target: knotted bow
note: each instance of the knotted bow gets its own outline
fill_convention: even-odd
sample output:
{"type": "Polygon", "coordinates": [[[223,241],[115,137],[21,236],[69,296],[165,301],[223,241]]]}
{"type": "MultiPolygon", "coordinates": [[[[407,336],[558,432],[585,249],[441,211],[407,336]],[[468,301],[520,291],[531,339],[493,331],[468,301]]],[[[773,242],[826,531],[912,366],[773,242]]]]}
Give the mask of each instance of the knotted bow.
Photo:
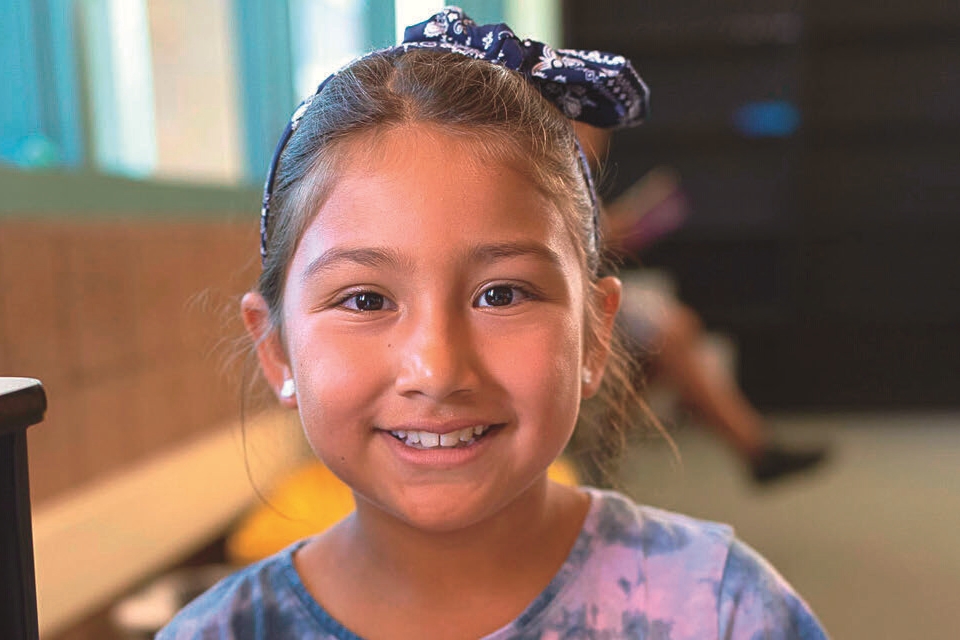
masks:
{"type": "Polygon", "coordinates": [[[406,28],[402,48],[426,48],[432,43],[442,43],[453,46],[445,48],[476,58],[483,59],[519,72],[567,117],[601,128],[617,128],[639,124],[647,115],[649,107],[649,90],[628,60],[622,56],[598,51],[554,49],[548,45],[528,39],[521,40],[506,24],[478,25],[457,7],[447,7],[426,21],[406,28]]]}

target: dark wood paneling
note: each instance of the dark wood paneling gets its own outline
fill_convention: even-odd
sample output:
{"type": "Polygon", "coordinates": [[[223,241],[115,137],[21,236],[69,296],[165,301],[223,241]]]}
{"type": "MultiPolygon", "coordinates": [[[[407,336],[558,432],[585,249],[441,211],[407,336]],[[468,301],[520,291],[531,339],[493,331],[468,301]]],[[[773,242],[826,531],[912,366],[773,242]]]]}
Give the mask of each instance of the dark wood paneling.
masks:
{"type": "Polygon", "coordinates": [[[652,119],[640,129],[618,134],[604,184],[608,197],[617,194],[655,165],[668,164],[678,168],[693,209],[686,227],[638,257],[644,263],[669,269],[677,276],[681,297],[703,315],[708,325],[730,332],[739,343],[742,381],[749,396],[767,408],[850,408],[960,406],[960,91],[960,4],[931,0],[867,3],[837,0],[714,3],[683,0],[613,1],[599,5],[583,0],[565,2],[566,45],[612,50],[630,57],[652,88],[652,119]],[[734,114],[745,105],[773,99],[796,107],[801,126],[781,138],[750,138],[734,126],[734,114]]]}

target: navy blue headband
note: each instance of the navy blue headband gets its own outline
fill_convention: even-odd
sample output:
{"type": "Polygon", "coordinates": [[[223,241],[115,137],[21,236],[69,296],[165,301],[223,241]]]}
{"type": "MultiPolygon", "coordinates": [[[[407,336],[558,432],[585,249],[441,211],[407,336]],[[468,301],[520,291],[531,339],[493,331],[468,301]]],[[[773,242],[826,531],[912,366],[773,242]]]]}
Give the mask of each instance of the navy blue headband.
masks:
{"type": "MultiPolygon", "coordinates": [[[[545,44],[527,39],[520,40],[506,24],[478,25],[456,7],[447,7],[428,20],[405,29],[404,42],[395,47],[373,52],[358,59],[416,49],[427,49],[456,53],[497,64],[520,73],[568,118],[601,128],[617,128],[637,125],[646,117],[649,107],[649,91],[629,61],[622,56],[596,51],[562,49],[556,50],[545,44]]],[[[281,155],[311,103],[338,71],[323,81],[314,93],[298,106],[280,138],[271,161],[264,189],[260,225],[260,256],[265,262],[271,196],[281,155]]],[[[582,149],[578,146],[581,165],[597,218],[598,202],[589,166],[582,149]]],[[[600,226],[595,218],[595,235],[600,226]]]]}

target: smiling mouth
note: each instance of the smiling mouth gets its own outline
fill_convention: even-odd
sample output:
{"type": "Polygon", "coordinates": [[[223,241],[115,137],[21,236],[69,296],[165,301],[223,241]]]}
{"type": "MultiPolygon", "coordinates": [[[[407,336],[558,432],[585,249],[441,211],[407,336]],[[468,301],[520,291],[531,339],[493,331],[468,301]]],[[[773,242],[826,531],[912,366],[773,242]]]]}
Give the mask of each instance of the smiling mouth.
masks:
{"type": "Polygon", "coordinates": [[[469,446],[482,438],[492,429],[499,425],[483,425],[466,428],[448,433],[440,434],[434,432],[410,430],[393,430],[388,432],[394,437],[410,447],[420,449],[459,448],[469,446]]]}

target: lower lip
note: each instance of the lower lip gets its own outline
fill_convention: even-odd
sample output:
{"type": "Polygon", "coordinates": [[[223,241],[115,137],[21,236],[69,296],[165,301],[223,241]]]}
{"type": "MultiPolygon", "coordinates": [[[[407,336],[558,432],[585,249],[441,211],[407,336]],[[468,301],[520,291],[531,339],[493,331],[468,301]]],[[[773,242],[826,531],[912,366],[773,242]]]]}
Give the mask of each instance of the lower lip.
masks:
{"type": "Polygon", "coordinates": [[[444,468],[449,467],[454,467],[468,463],[478,457],[488,447],[491,440],[496,438],[503,425],[497,425],[490,428],[480,437],[467,446],[447,447],[437,447],[426,449],[415,448],[407,445],[387,431],[379,431],[381,437],[385,438],[389,447],[403,461],[415,465],[444,468]]]}

